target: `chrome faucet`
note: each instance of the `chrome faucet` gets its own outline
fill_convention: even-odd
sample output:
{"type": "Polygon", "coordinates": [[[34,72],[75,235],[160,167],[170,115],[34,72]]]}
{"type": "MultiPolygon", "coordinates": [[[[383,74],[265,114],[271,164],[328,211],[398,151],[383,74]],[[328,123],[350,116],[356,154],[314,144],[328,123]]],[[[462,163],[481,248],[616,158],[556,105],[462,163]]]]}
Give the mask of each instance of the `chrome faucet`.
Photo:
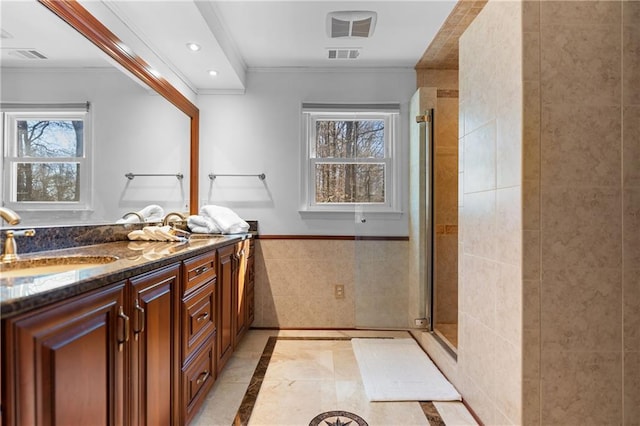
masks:
{"type": "Polygon", "coordinates": [[[166,215],[163,220],[163,226],[169,225],[173,223],[170,220],[171,217],[175,216],[179,217],[181,221],[185,220],[185,216],[181,213],[177,212],[171,212],[166,215]]]}
{"type": "MultiPolygon", "coordinates": [[[[6,231],[6,237],[4,247],[4,252],[0,258],[1,263],[8,263],[16,261],[18,259],[17,248],[14,237],[22,236],[26,236],[30,237],[35,235],[35,230],[33,229],[19,231],[9,230],[6,231]]],[[[5,207],[0,207],[0,215],[9,225],[16,225],[20,223],[20,216],[12,210],[5,207]]]]}

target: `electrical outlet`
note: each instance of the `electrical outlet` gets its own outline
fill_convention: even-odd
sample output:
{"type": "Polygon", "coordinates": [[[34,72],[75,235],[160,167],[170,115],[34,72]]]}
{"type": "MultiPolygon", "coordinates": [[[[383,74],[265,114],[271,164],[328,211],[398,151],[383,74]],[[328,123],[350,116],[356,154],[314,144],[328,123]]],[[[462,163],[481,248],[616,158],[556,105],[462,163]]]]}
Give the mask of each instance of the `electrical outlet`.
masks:
{"type": "Polygon", "coordinates": [[[342,285],[337,284],[334,288],[334,294],[336,299],[342,299],[345,297],[344,290],[344,285],[342,285]]]}

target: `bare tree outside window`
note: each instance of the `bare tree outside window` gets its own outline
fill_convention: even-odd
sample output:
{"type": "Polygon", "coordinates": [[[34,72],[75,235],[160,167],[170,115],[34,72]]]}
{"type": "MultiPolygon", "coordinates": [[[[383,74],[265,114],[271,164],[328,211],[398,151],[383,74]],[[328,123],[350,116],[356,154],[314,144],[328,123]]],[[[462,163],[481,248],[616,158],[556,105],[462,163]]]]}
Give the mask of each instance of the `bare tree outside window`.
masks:
{"type": "Polygon", "coordinates": [[[315,203],[385,203],[385,121],[376,119],[363,119],[361,120],[316,120],[316,135],[315,146],[317,162],[315,164],[315,203]]]}
{"type": "Polygon", "coordinates": [[[80,164],[73,159],[83,156],[84,124],[82,120],[55,120],[21,119],[15,121],[16,127],[16,143],[17,157],[21,158],[16,163],[16,202],[77,202],[80,198],[80,164]]]}

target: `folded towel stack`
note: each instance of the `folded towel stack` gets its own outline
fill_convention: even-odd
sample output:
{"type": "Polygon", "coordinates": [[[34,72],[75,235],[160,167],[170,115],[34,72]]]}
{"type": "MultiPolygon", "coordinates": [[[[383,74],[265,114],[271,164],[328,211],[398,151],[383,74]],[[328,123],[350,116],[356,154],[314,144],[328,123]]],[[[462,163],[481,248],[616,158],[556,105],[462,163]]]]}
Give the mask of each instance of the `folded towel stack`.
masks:
{"type": "Polygon", "coordinates": [[[187,220],[187,224],[191,231],[198,233],[217,233],[230,234],[243,233],[247,232],[249,228],[249,224],[238,216],[235,212],[228,208],[214,205],[205,205],[200,210],[200,215],[190,216],[187,220]]]}
{"type": "Polygon", "coordinates": [[[185,237],[178,236],[173,233],[170,226],[147,226],[140,230],[135,230],[129,233],[128,236],[129,240],[156,241],[168,241],[172,242],[179,241],[185,241],[185,237]]]}
{"type": "Polygon", "coordinates": [[[138,214],[130,214],[124,215],[126,216],[119,220],[115,223],[139,223],[140,221],[138,215],[146,222],[162,222],[164,215],[164,210],[161,206],[152,204],[134,213],[138,214]]]}
{"type": "Polygon", "coordinates": [[[221,233],[221,231],[213,221],[211,218],[204,216],[197,215],[193,215],[188,217],[187,221],[187,225],[190,230],[195,233],[205,233],[212,234],[221,233]]]}

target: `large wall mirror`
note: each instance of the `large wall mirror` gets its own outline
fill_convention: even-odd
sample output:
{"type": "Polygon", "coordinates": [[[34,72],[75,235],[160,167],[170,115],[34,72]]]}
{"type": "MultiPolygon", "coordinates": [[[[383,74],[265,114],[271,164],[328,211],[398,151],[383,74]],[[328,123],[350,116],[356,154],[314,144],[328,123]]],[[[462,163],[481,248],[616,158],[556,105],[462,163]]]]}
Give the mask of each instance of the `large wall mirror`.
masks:
{"type": "Polygon", "coordinates": [[[150,204],[158,204],[167,211],[197,211],[198,173],[198,109],[163,78],[155,75],[145,62],[123,46],[118,38],[73,0],[32,0],[28,1],[1,1],[0,9],[2,35],[1,86],[3,151],[2,174],[2,200],[5,205],[17,211],[22,218],[21,226],[39,226],[114,223],[127,212],[137,211],[150,204]],[[128,173],[136,175],[132,179],[125,177],[128,173]]]}

